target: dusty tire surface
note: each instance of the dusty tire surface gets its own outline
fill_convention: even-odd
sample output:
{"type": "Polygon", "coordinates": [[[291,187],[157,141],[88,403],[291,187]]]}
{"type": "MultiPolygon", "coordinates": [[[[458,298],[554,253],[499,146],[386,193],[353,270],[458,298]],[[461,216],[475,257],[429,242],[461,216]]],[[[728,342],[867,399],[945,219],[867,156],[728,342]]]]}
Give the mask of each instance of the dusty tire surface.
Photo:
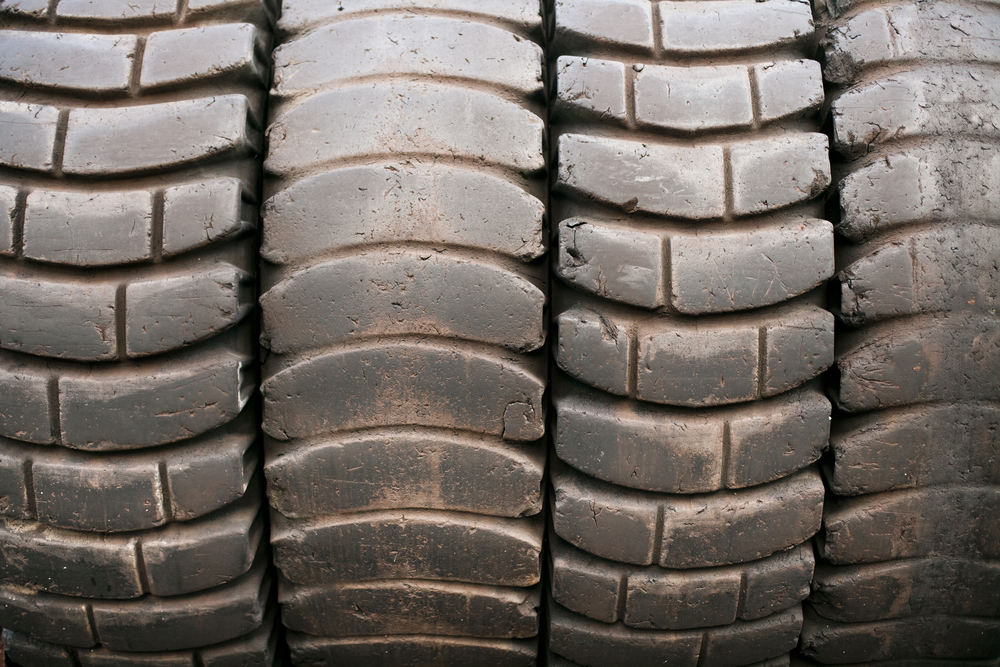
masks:
{"type": "Polygon", "coordinates": [[[287,0],[278,24],[263,213],[262,329],[265,466],[274,521],[272,544],[282,581],[279,597],[294,664],[535,664],[539,631],[545,424],[547,285],[544,234],[546,191],[542,25],[538,1],[356,0],[334,4],[309,0],[287,0]]]}
{"type": "Polygon", "coordinates": [[[997,111],[1000,10],[970,3],[834,2],[824,7],[825,62],[839,199],[837,284],[830,292],[838,295],[837,380],[831,394],[841,411],[831,433],[831,457],[823,464],[831,493],[826,509],[813,595],[803,631],[802,652],[820,662],[832,664],[895,660],[915,665],[984,660],[996,657],[997,567],[1000,545],[996,524],[998,506],[996,377],[1000,356],[996,310],[997,288],[997,111]]]}
{"type": "Polygon", "coordinates": [[[194,0],[172,4],[109,0],[44,3],[17,0],[0,5],[0,483],[0,624],[11,631],[6,646],[26,666],[71,661],[113,665],[130,652],[139,660],[176,659],[176,651],[219,661],[245,658],[272,634],[273,582],[264,525],[256,365],[256,241],[264,115],[274,6],[255,0],[194,0]]]}
{"type": "Polygon", "coordinates": [[[552,188],[554,414],[554,434],[551,593],[549,649],[555,659],[588,666],[657,664],[744,665],[784,657],[796,644],[813,563],[809,541],[821,525],[825,489],[815,464],[827,446],[831,408],[817,377],[833,363],[834,317],[825,310],[821,286],[834,274],[833,231],[819,199],[831,180],[826,136],[820,133],[816,115],[824,97],[820,65],[809,59],[816,43],[809,4],[790,2],[675,2],[556,0],[550,22],[551,133],[555,167],[552,188]]]}

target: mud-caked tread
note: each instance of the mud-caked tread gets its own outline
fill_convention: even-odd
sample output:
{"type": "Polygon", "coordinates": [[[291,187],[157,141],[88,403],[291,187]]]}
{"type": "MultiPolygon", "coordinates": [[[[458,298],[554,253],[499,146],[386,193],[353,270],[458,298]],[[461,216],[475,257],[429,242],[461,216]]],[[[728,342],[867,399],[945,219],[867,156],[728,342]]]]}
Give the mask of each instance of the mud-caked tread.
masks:
{"type": "Polygon", "coordinates": [[[283,624],[290,630],[315,635],[344,637],[394,634],[474,637],[504,639],[534,637],[539,631],[540,588],[509,588],[449,582],[422,581],[411,579],[344,583],[319,586],[299,586],[283,580],[278,584],[283,624]]]}
{"type": "Polygon", "coordinates": [[[258,630],[266,641],[277,615],[264,616],[271,580],[263,506],[257,389],[257,231],[272,25],[277,7],[273,0],[186,0],[180,4],[146,0],[66,0],[43,6],[25,2],[0,3],[0,254],[0,495],[4,496],[0,564],[4,625],[41,642],[94,650],[69,653],[74,665],[124,665],[130,652],[152,652],[147,664],[231,664],[245,661],[274,662],[274,641],[236,644],[198,656],[187,649],[220,644],[258,630]]]}
{"type": "Polygon", "coordinates": [[[552,599],[561,606],[575,613],[606,623],[623,622],[625,626],[643,629],[679,630],[726,625],[739,620],[755,620],[792,607],[808,597],[814,562],[812,547],[808,543],[785,552],[780,552],[762,560],[736,566],[677,571],[654,566],[642,568],[626,566],[590,555],[550,534],[552,599]]]}
{"type": "Polygon", "coordinates": [[[497,667],[534,667],[538,656],[537,640],[511,640],[425,635],[384,635],[364,637],[320,637],[291,632],[287,636],[293,664],[326,667],[348,664],[363,667],[390,667],[401,664],[417,667],[437,667],[441,665],[489,665],[497,667]]]}
{"type": "Polygon", "coordinates": [[[190,650],[149,653],[138,653],[112,650],[104,647],[86,649],[62,646],[42,641],[21,633],[5,629],[3,635],[4,646],[10,656],[24,667],[119,667],[123,665],[140,663],[149,667],[278,667],[281,653],[278,643],[276,615],[273,608],[268,613],[263,624],[256,630],[236,639],[190,650]]]}
{"type": "Polygon", "coordinates": [[[188,521],[210,513],[243,497],[258,464],[256,425],[245,415],[225,426],[195,439],[154,449],[126,453],[66,451],[58,447],[30,445],[0,438],[0,475],[5,493],[5,501],[0,508],[1,515],[56,527],[85,531],[116,532],[143,530],[173,522],[188,521]]]}
{"type": "Polygon", "coordinates": [[[152,652],[188,649],[229,640],[252,632],[263,624],[267,603],[274,587],[266,549],[260,549],[251,569],[244,575],[222,586],[186,595],[163,597],[149,595],[132,600],[91,600],[36,591],[15,585],[0,585],[0,622],[5,627],[51,643],[82,648],[101,646],[115,651],[152,652]]]}
{"type": "Polygon", "coordinates": [[[833,456],[824,469],[827,486],[836,494],[846,496],[874,493],[896,489],[956,483],[975,484],[1000,484],[1000,460],[996,455],[996,434],[1000,429],[1000,407],[989,403],[962,402],[958,404],[943,403],[911,406],[839,419],[833,428],[830,443],[833,456]]]}
{"type": "Polygon", "coordinates": [[[154,530],[109,535],[54,528],[40,523],[0,518],[0,581],[61,595],[106,599],[130,599],[149,594],[162,597],[186,594],[221,585],[244,574],[251,567],[258,551],[265,550],[261,490],[254,484],[243,498],[211,514],[192,521],[171,524],[154,530]]]}
{"type": "Polygon", "coordinates": [[[734,564],[759,559],[803,543],[816,533],[822,520],[824,488],[817,468],[809,468],[777,481],[745,489],[692,495],[662,494],[625,489],[585,476],[558,462],[552,462],[552,479],[555,490],[553,521],[556,534],[571,544],[592,554],[618,562],[683,569],[734,564]]]}
{"type": "Polygon", "coordinates": [[[551,602],[549,606],[550,626],[549,647],[551,651],[581,665],[592,667],[649,667],[666,664],[684,667],[738,667],[785,654],[796,646],[803,621],[801,605],[756,621],[738,621],[730,625],[707,629],[679,631],[643,630],[626,627],[619,623],[605,624],[573,614],[551,602]]]}
{"type": "Polygon", "coordinates": [[[401,508],[437,509],[507,517],[533,515],[541,512],[545,453],[540,447],[511,448],[498,437],[434,429],[398,428],[325,436],[289,445],[268,441],[265,469],[270,505],[288,518],[314,517],[343,512],[359,512],[401,508]]]}
{"type": "Polygon", "coordinates": [[[801,649],[804,654],[826,664],[848,664],[861,662],[877,665],[881,661],[914,660],[927,659],[950,660],[970,661],[995,659],[1000,651],[1000,620],[993,618],[982,618],[933,615],[902,619],[884,620],[867,623],[840,623],[822,618],[807,608],[802,629],[801,649]]]}
{"type": "Polygon", "coordinates": [[[382,579],[424,579],[504,586],[533,586],[541,580],[540,556],[543,526],[539,516],[519,519],[427,510],[384,510],[373,512],[325,516],[317,519],[291,520],[275,515],[271,540],[276,564],[286,578],[295,583],[307,585],[382,579]]]}
{"type": "Polygon", "coordinates": [[[308,641],[293,632],[292,659],[295,664],[534,664],[539,620],[545,455],[548,296],[544,238],[546,189],[544,58],[541,7],[536,0],[350,0],[333,5],[311,0],[292,0],[282,6],[269,117],[262,228],[262,344],[269,352],[261,373],[275,561],[286,581],[281,597],[288,629],[313,635],[308,641]]]}
{"type": "Polygon", "coordinates": [[[817,568],[810,603],[817,614],[829,619],[842,622],[865,622],[883,619],[938,615],[990,617],[1000,617],[1000,561],[961,560],[931,557],[922,559],[907,559],[848,567],[821,565],[817,568]]]}
{"type": "Polygon", "coordinates": [[[853,497],[829,499],[823,520],[824,525],[820,547],[822,556],[830,562],[844,564],[880,562],[903,558],[952,557],[997,560],[1000,556],[1000,526],[995,519],[1000,511],[1000,487],[990,485],[974,486],[946,485],[901,490],[853,497]]]}

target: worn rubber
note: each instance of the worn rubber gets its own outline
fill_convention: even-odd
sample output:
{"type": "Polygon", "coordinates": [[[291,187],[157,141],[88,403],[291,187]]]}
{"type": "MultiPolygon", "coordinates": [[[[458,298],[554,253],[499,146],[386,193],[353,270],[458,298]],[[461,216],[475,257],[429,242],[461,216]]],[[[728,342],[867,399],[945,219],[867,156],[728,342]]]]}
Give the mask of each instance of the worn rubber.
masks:
{"type": "Polygon", "coordinates": [[[24,667],[117,667],[141,663],[153,667],[279,667],[282,663],[282,652],[279,647],[275,608],[271,607],[262,625],[251,633],[229,641],[185,651],[176,651],[139,654],[112,650],[103,647],[90,649],[62,646],[38,640],[27,635],[9,630],[3,632],[3,642],[10,657],[24,667]]]}
{"type": "Polygon", "coordinates": [[[263,210],[262,276],[264,432],[275,560],[285,579],[281,599],[286,627],[315,636],[292,646],[294,664],[390,664],[533,664],[539,621],[546,407],[547,278],[543,230],[546,196],[542,24],[538,0],[352,0],[333,5],[313,0],[287,0],[278,24],[263,210]]]}
{"type": "MultiPolygon", "coordinates": [[[[277,4],[267,0],[187,0],[182,3],[108,0],[12,1],[0,5],[0,530],[1,624],[38,641],[81,648],[76,664],[121,664],[121,652],[167,652],[142,659],[150,663],[199,659],[187,649],[218,644],[258,630],[268,637],[264,614],[270,568],[262,509],[256,349],[257,235],[271,28],[277,4]]],[[[250,659],[250,644],[205,653],[218,664],[250,659]]]]}
{"type": "Polygon", "coordinates": [[[549,535],[551,598],[565,609],[604,623],[622,622],[626,626],[641,629],[679,630],[727,625],[739,620],[755,620],[787,609],[802,601],[809,595],[814,563],[812,546],[808,543],[754,562],[730,567],[707,568],[700,570],[672,570],[656,566],[638,567],[624,565],[596,557],[572,546],[554,535],[549,535]]]}
{"type": "Polygon", "coordinates": [[[40,592],[17,585],[0,584],[0,622],[2,626],[50,643],[81,648],[103,647],[113,651],[138,652],[159,652],[195,648],[228,640],[250,633],[262,625],[268,601],[272,596],[273,584],[266,547],[261,545],[253,566],[247,573],[222,586],[186,595],[163,597],[148,595],[132,600],[95,600],[40,592]]]}
{"type": "Polygon", "coordinates": [[[814,465],[828,445],[831,406],[816,378],[834,363],[834,321],[820,286],[834,274],[833,225],[825,220],[821,196],[831,181],[827,144],[816,117],[824,97],[819,64],[811,60],[815,30],[809,5],[792,2],[647,2],[643,0],[555,0],[551,17],[552,145],[558,164],[552,186],[553,287],[555,452],[560,461],[553,463],[550,651],[580,665],[745,665],[785,654],[795,645],[813,561],[809,540],[820,526],[825,488],[814,465]],[[763,628],[752,639],[742,628],[763,628]]]}
{"type": "Polygon", "coordinates": [[[738,667],[781,656],[796,646],[802,624],[802,610],[800,605],[757,621],[741,622],[706,630],[673,631],[639,630],[616,624],[605,624],[570,613],[555,604],[549,604],[550,626],[549,647],[551,651],[576,663],[590,667],[650,667],[666,663],[683,667],[738,667]]]}
{"type": "Polygon", "coordinates": [[[932,659],[939,660],[983,661],[995,660],[1000,651],[1000,619],[931,615],[902,619],[884,620],[867,623],[840,623],[822,618],[807,609],[802,630],[801,650],[805,655],[825,664],[849,664],[858,662],[932,659]]]}

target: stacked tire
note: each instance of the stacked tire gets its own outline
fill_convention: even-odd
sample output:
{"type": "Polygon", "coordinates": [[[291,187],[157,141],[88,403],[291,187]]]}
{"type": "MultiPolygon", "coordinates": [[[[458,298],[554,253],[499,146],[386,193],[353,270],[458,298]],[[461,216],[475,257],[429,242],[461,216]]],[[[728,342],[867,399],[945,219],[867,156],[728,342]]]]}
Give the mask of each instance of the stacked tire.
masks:
{"type": "Polygon", "coordinates": [[[998,153],[1000,81],[1000,10],[996,6],[942,2],[842,3],[829,3],[831,27],[826,48],[825,76],[833,88],[832,117],[834,147],[841,157],[838,231],[845,239],[839,270],[839,317],[846,327],[838,338],[836,402],[845,415],[836,422],[827,477],[833,497],[827,507],[815,588],[803,635],[803,652],[826,665],[895,660],[995,661],[1000,652],[1000,477],[997,453],[1000,346],[998,319],[1000,160],[998,153]]]}
{"type": "Polygon", "coordinates": [[[105,0],[16,0],[0,5],[0,494],[0,618],[6,651],[22,665],[190,664],[214,667],[275,664],[277,639],[259,460],[255,327],[256,215],[272,8],[252,0],[187,0],[181,3],[105,0]]]}
{"type": "Polygon", "coordinates": [[[273,550],[282,579],[279,596],[293,663],[301,665],[533,665],[538,652],[544,470],[546,290],[543,225],[546,188],[543,137],[545,110],[540,8],[534,0],[286,0],[278,27],[263,225],[263,378],[266,473],[274,519],[273,550]]]}
{"type": "Polygon", "coordinates": [[[832,224],[821,219],[823,193],[831,179],[826,136],[816,131],[823,90],[819,64],[806,59],[816,47],[810,5],[786,0],[743,1],[556,0],[550,63],[554,72],[553,146],[559,163],[552,190],[555,321],[553,399],[555,415],[549,648],[556,663],[598,666],[788,664],[788,652],[797,645],[814,562],[810,539],[820,526],[824,489],[815,464],[827,444],[831,407],[816,379],[833,361],[834,317],[824,309],[823,284],[834,272],[832,224]]]}

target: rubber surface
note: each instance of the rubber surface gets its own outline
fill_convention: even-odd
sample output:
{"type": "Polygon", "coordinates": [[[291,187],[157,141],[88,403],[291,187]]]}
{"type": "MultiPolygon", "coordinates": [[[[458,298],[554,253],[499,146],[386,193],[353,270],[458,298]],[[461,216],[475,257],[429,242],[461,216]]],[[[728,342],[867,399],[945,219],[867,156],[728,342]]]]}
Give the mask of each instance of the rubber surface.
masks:
{"type": "Polygon", "coordinates": [[[534,664],[539,624],[546,405],[547,272],[544,260],[545,179],[542,21],[538,0],[353,0],[332,5],[312,0],[287,0],[278,24],[263,211],[262,277],[264,430],[275,561],[285,579],[281,599],[285,626],[313,637],[292,636],[294,664],[534,664]]]}
{"type": "MultiPolygon", "coordinates": [[[[0,4],[0,516],[0,623],[35,640],[93,651],[69,652],[76,664],[121,664],[121,651],[158,654],[133,657],[150,663],[202,659],[188,650],[227,642],[263,628],[271,576],[262,511],[256,347],[257,235],[271,30],[276,5],[268,0],[187,0],[181,3],[109,0],[13,1],[0,4]]],[[[205,651],[204,664],[249,660],[250,644],[205,651]]],[[[35,663],[66,658],[64,649],[45,649],[35,663]]]]}

